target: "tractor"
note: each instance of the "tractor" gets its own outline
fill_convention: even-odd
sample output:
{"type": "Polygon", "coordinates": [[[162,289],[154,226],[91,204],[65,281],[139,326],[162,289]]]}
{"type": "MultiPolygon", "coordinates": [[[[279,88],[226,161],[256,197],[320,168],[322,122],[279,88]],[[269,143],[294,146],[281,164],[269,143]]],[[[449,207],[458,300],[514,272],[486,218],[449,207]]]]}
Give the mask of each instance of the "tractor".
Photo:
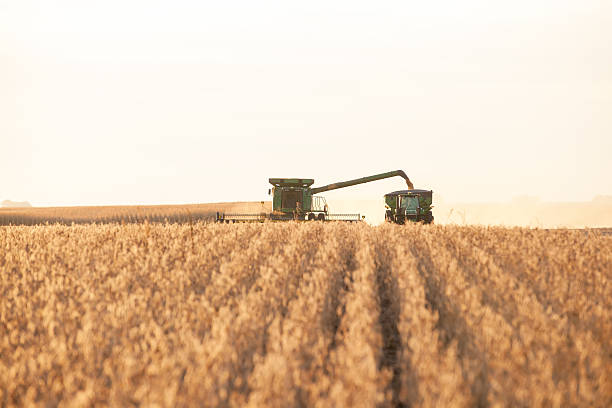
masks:
{"type": "Polygon", "coordinates": [[[389,193],[384,196],[386,206],[385,221],[399,224],[403,224],[407,221],[414,222],[422,222],[426,224],[432,223],[434,219],[432,212],[432,190],[409,189],[396,191],[389,193]]]}

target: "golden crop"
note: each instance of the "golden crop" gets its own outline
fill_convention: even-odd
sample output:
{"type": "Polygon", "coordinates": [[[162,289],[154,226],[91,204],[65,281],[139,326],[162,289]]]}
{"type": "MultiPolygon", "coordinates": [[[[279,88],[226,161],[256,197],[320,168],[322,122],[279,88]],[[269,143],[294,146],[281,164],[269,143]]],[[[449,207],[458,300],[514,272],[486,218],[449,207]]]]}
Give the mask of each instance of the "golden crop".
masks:
{"type": "Polygon", "coordinates": [[[173,223],[191,223],[199,221],[214,221],[216,212],[243,213],[251,213],[268,212],[272,210],[271,202],[233,202],[227,203],[189,204],[181,205],[144,205],[122,206],[96,206],[62,207],[0,208],[0,226],[9,225],[36,225],[49,223],[53,224],[57,223],[61,224],[118,223],[160,222],[173,223]]]}
{"type": "Polygon", "coordinates": [[[0,406],[154,405],[159,406],[417,406],[612,406],[612,237],[583,232],[473,227],[408,226],[290,222],[281,224],[130,224],[0,227],[0,406]]]}

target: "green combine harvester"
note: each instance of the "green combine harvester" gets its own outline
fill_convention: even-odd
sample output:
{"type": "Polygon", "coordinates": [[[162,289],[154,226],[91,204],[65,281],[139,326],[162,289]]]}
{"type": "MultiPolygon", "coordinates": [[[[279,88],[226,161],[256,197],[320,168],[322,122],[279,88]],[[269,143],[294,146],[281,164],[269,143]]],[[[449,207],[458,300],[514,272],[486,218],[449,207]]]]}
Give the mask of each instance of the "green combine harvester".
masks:
{"type": "MultiPolygon", "coordinates": [[[[403,192],[420,191],[424,190],[415,190],[413,185],[402,169],[347,181],[339,182],[319,187],[311,187],[314,183],[314,179],[290,178],[270,178],[269,183],[273,186],[268,192],[272,197],[273,212],[269,213],[247,214],[217,212],[216,217],[217,222],[233,223],[238,222],[262,222],[268,220],[277,221],[300,220],[339,221],[357,222],[362,220],[361,214],[334,214],[330,212],[325,198],[315,194],[398,176],[404,179],[409,190],[403,192]]],[[[391,207],[398,214],[396,222],[407,219],[412,220],[422,220],[427,222],[423,215],[428,211],[431,216],[431,192],[429,192],[429,207],[420,207],[420,213],[416,218],[405,212],[403,219],[396,209],[405,207],[404,201],[400,201],[398,206],[391,207]]]]}

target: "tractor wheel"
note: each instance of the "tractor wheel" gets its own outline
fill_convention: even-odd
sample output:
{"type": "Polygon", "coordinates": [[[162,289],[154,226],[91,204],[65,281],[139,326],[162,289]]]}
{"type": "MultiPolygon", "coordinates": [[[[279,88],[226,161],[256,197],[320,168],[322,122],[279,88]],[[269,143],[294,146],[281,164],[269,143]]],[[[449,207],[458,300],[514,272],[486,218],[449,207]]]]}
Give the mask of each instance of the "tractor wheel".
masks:
{"type": "Polygon", "coordinates": [[[325,214],[323,213],[319,213],[317,216],[317,220],[321,221],[325,221],[325,214]]]}
{"type": "Polygon", "coordinates": [[[388,222],[393,222],[393,215],[391,210],[387,210],[385,214],[385,221],[388,222]]]}
{"type": "Polygon", "coordinates": [[[308,220],[310,221],[315,220],[316,217],[314,213],[309,213],[308,216],[308,220]]]}

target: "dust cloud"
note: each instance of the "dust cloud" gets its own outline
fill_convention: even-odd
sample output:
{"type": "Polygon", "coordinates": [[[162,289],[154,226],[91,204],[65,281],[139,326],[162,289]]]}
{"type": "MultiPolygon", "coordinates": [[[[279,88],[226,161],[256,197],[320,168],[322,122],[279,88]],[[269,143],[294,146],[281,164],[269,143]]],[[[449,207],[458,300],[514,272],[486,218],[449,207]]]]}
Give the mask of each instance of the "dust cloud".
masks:
{"type": "MultiPolygon", "coordinates": [[[[491,203],[458,203],[438,202],[434,192],[433,205],[434,224],[485,225],[516,226],[542,228],[600,228],[612,226],[612,197],[606,196],[601,196],[587,202],[543,202],[533,197],[518,197],[509,202],[491,203]]],[[[378,200],[328,200],[331,213],[359,213],[366,216],[366,221],[374,226],[384,222],[385,205],[382,197],[378,200]]]]}
{"type": "Polygon", "coordinates": [[[28,208],[33,206],[28,202],[26,201],[20,201],[4,200],[0,203],[0,207],[7,208],[28,208]]]}

